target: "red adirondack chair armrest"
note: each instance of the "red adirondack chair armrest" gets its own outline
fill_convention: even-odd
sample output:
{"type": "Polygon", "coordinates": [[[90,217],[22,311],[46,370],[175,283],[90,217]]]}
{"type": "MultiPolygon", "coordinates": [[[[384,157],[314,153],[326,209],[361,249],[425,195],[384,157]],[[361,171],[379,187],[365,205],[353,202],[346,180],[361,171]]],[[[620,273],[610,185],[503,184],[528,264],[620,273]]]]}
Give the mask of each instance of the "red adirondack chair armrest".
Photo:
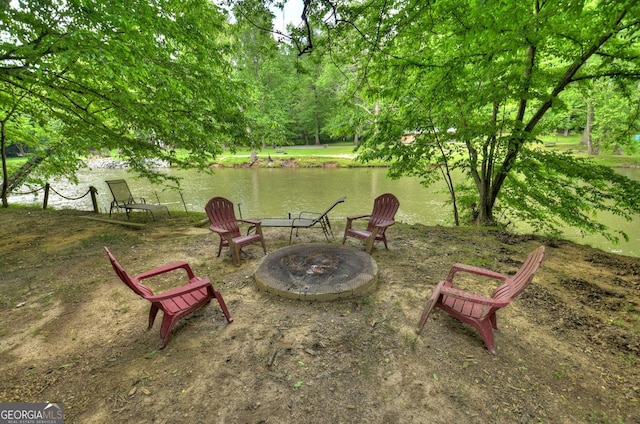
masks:
{"type": "Polygon", "coordinates": [[[261,224],[261,222],[260,220],[248,219],[240,219],[237,221],[242,222],[248,224],[255,227],[256,229],[260,228],[261,224]]]}
{"type": "Polygon", "coordinates": [[[356,215],[347,217],[347,219],[349,222],[355,220],[365,218],[367,218],[371,216],[370,214],[366,214],[362,215],[356,215]]]}
{"type": "Polygon", "coordinates": [[[387,221],[382,221],[374,225],[371,232],[370,237],[371,239],[375,239],[378,235],[383,233],[387,227],[391,226],[391,225],[395,224],[395,220],[385,220],[387,221]]]}
{"type": "Polygon", "coordinates": [[[447,277],[447,281],[453,281],[454,276],[458,271],[465,272],[482,276],[499,280],[505,282],[509,277],[503,274],[497,272],[482,268],[474,266],[458,263],[452,264],[452,266],[447,277]]]}
{"type": "Polygon", "coordinates": [[[177,269],[184,269],[187,273],[190,280],[196,277],[190,266],[187,262],[183,261],[176,261],[160,266],[154,268],[142,273],[135,276],[134,279],[140,280],[176,270],[177,269]]]}
{"type": "Polygon", "coordinates": [[[376,224],[375,227],[382,229],[390,226],[395,224],[395,221],[393,220],[384,220],[386,221],[382,221],[376,224]]]}
{"type": "Polygon", "coordinates": [[[347,220],[346,229],[351,229],[352,227],[352,222],[355,220],[366,218],[370,218],[372,216],[369,214],[365,214],[363,215],[356,215],[347,217],[347,220]]]}
{"type": "Polygon", "coordinates": [[[511,302],[508,300],[497,300],[492,298],[479,295],[475,294],[453,287],[444,286],[440,288],[440,295],[449,296],[453,297],[458,299],[465,300],[475,303],[499,308],[507,306],[511,302]]]}
{"type": "Polygon", "coordinates": [[[197,291],[207,287],[211,285],[210,280],[202,278],[204,279],[199,279],[194,282],[186,284],[182,286],[174,288],[160,294],[146,297],[146,299],[152,302],[160,301],[172,298],[195,291],[197,291]]]}
{"type": "Polygon", "coordinates": [[[212,232],[218,233],[222,235],[225,235],[230,232],[229,231],[223,228],[211,225],[209,228],[212,232]]]}

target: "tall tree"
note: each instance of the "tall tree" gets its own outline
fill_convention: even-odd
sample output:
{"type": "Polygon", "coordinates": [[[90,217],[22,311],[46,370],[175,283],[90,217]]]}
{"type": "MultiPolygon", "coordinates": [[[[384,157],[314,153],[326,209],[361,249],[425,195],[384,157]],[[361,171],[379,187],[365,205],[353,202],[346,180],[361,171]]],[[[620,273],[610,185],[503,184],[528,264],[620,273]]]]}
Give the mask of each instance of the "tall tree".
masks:
{"type": "MultiPolygon", "coordinates": [[[[17,111],[31,115],[32,122],[59,121],[61,137],[34,147],[34,154],[44,159],[39,167],[55,164],[57,173],[73,175],[79,164],[77,157],[92,148],[117,149],[135,171],[150,178],[160,177],[146,163],[147,158],[167,160],[179,166],[204,166],[222,150],[223,142],[232,145],[246,141],[246,126],[241,110],[246,101],[230,60],[227,17],[209,0],[174,0],[111,2],[92,0],[23,0],[0,3],[0,91],[6,94],[0,97],[0,117],[7,126],[17,111]],[[187,155],[176,155],[176,149],[184,149],[187,155]]],[[[5,171],[2,195],[5,206],[9,179],[5,171]]]]}
{"type": "Polygon", "coordinates": [[[452,193],[461,193],[471,218],[478,224],[495,224],[499,212],[515,215],[547,230],[557,230],[561,222],[613,238],[617,237],[596,221],[595,210],[607,210],[627,218],[640,211],[640,185],[590,162],[534,148],[539,134],[552,122],[545,119],[552,108],[559,103],[565,90],[580,81],[614,78],[618,80],[637,80],[640,76],[638,53],[640,30],[640,2],[632,0],[565,1],[538,0],[494,2],[490,1],[444,0],[426,2],[418,0],[379,0],[332,2],[318,0],[309,12],[310,18],[322,19],[322,24],[331,34],[332,47],[343,54],[343,61],[358,70],[368,98],[381,97],[381,107],[375,127],[370,127],[365,143],[361,144],[360,158],[365,160],[377,158],[392,160],[391,176],[419,175],[428,183],[442,175],[440,169],[446,163],[448,169],[459,169],[466,180],[452,193]],[[413,144],[402,144],[401,135],[408,130],[416,130],[417,136],[413,144]],[[444,135],[444,128],[456,127],[455,133],[444,135]]]}
{"type": "Polygon", "coordinates": [[[319,145],[321,132],[323,125],[325,116],[326,108],[325,96],[326,92],[319,84],[323,66],[321,54],[311,57],[305,57],[301,58],[297,67],[296,84],[296,100],[293,105],[295,117],[294,123],[297,133],[301,135],[306,144],[312,144],[319,145]]]}
{"type": "Polygon", "coordinates": [[[594,82],[593,96],[590,100],[594,108],[594,124],[592,129],[593,143],[596,147],[594,153],[598,153],[602,147],[620,155],[624,150],[633,151],[633,138],[640,123],[638,118],[639,102],[637,83],[629,84],[620,84],[611,78],[602,79],[594,82]]]}
{"type": "Polygon", "coordinates": [[[277,42],[273,35],[272,30],[274,14],[258,0],[242,0],[235,3],[233,9],[236,20],[234,31],[236,63],[239,69],[239,75],[245,80],[250,101],[245,112],[249,121],[251,143],[254,148],[263,148],[267,146],[284,144],[289,135],[287,127],[291,121],[289,113],[293,99],[292,87],[295,76],[294,64],[295,58],[288,54],[287,46],[277,42]]]}

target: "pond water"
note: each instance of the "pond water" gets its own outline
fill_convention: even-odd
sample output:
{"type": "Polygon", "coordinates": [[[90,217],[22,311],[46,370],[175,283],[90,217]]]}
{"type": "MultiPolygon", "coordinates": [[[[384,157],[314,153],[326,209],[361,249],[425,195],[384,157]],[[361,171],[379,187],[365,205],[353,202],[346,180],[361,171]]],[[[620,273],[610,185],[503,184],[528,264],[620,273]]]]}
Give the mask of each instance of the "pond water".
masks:
{"type": "MultiPolygon", "coordinates": [[[[330,215],[333,220],[356,214],[369,212],[374,198],[385,192],[393,192],[400,201],[400,208],[396,216],[398,222],[448,226],[453,224],[451,207],[447,202],[448,196],[444,191],[444,186],[424,188],[416,178],[404,177],[398,180],[392,180],[386,177],[387,170],[383,168],[330,169],[252,168],[246,169],[217,169],[213,175],[195,171],[168,170],[169,174],[182,178],[181,193],[165,186],[153,185],[143,179],[138,179],[123,169],[103,169],[85,170],[79,173],[80,184],[76,186],[66,181],[51,181],[51,187],[58,193],[50,192],[49,206],[56,208],[69,208],[93,210],[89,195],[78,200],[68,200],[60,196],[75,198],[87,193],[89,186],[95,186],[98,192],[97,200],[101,212],[108,212],[112,197],[105,180],[123,178],[127,180],[135,197],[146,197],[147,202],[155,203],[159,201],[173,210],[184,210],[204,212],[204,206],[211,197],[220,196],[228,198],[238,205],[243,217],[286,217],[288,213],[295,215],[302,211],[323,212],[341,196],[346,196],[346,201],[335,208],[330,215]]],[[[566,229],[565,238],[605,250],[621,254],[640,257],[640,226],[635,222],[628,222],[613,215],[601,214],[600,218],[609,225],[625,232],[629,235],[631,241],[613,245],[603,237],[590,235],[583,237],[573,229],[566,229]]],[[[9,199],[10,203],[42,205],[44,195],[40,192],[35,195],[12,195],[9,199]]],[[[640,169],[622,169],[620,173],[640,182],[640,169]]],[[[520,230],[525,231],[527,227],[521,226],[520,230]]]]}

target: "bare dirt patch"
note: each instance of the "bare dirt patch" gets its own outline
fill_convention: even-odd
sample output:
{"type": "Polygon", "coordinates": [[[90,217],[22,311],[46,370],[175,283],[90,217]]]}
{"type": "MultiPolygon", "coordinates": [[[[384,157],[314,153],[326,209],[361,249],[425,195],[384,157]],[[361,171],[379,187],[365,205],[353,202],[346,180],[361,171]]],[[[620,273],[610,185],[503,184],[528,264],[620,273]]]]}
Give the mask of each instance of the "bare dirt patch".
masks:
{"type": "MultiPolygon", "coordinates": [[[[367,297],[329,302],[307,302],[280,298],[257,290],[251,276],[263,256],[259,246],[246,248],[239,268],[234,267],[228,254],[216,259],[217,238],[196,225],[203,216],[178,216],[152,223],[141,213],[133,218],[149,224],[140,230],[79,218],[87,212],[12,209],[0,211],[2,242],[0,246],[0,402],[63,402],[68,423],[138,422],[143,423],[435,423],[640,422],[638,357],[640,353],[640,258],[624,257],[562,241],[516,236],[489,230],[397,225],[388,231],[390,250],[378,247],[372,252],[379,269],[377,288],[367,297]],[[436,310],[420,337],[414,332],[425,300],[453,262],[462,262],[512,274],[530,251],[542,243],[547,246],[547,256],[532,285],[516,301],[498,313],[497,356],[489,355],[476,331],[436,310]],[[148,305],[117,280],[103,251],[106,244],[131,274],[174,260],[188,260],[199,275],[209,277],[223,294],[235,321],[228,325],[215,302],[178,324],[165,350],[159,351],[159,324],[146,332],[148,305]]],[[[268,251],[288,245],[288,231],[265,229],[268,251]]],[[[325,243],[321,232],[313,229],[302,232],[293,243],[325,243]]],[[[495,282],[469,280],[464,283],[479,291],[491,291],[495,282]]],[[[179,282],[166,277],[151,285],[161,291],[179,282]]],[[[334,227],[341,233],[342,220],[333,218],[334,227]]],[[[361,249],[354,239],[346,244],[361,249]]]]}

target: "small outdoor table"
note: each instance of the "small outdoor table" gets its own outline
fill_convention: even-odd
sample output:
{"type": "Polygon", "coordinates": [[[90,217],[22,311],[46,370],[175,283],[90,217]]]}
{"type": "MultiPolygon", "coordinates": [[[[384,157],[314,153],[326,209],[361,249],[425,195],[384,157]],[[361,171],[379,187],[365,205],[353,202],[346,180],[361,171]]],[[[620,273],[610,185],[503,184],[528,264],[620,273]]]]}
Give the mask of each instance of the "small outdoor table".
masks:
{"type": "MultiPolygon", "coordinates": [[[[275,218],[255,219],[261,222],[261,227],[263,228],[267,227],[290,228],[290,233],[289,244],[291,244],[293,231],[296,230],[296,237],[298,234],[298,229],[303,228],[310,228],[317,224],[319,224],[322,229],[327,241],[329,241],[329,235],[333,239],[335,238],[333,234],[328,216],[319,219],[305,218],[297,218],[287,219],[285,218],[281,219],[275,218]]],[[[247,235],[256,227],[252,226],[248,229],[247,235]]]]}
{"type": "MultiPolygon", "coordinates": [[[[335,238],[331,228],[331,226],[328,214],[336,205],[345,201],[346,197],[341,197],[329,208],[323,213],[304,211],[300,212],[297,218],[291,218],[291,214],[289,214],[289,218],[257,218],[256,220],[261,221],[261,227],[269,227],[290,228],[290,233],[289,244],[291,244],[293,231],[295,228],[297,236],[297,231],[301,228],[310,228],[317,225],[321,227],[327,241],[329,241],[329,235],[333,239],[335,238]]],[[[249,234],[255,227],[251,226],[246,234],[249,234]]]]}

